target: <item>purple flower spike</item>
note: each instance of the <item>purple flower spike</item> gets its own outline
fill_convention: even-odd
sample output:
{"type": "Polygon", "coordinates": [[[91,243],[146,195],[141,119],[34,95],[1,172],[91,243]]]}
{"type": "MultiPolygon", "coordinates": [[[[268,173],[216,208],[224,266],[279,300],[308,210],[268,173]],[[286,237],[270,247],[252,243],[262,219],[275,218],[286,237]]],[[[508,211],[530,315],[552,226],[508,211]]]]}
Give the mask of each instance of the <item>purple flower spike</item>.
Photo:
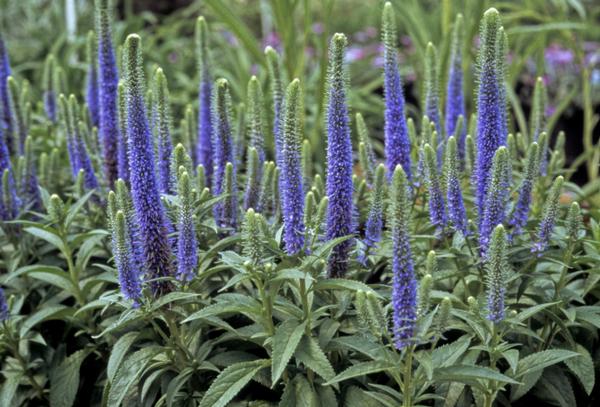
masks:
{"type": "Polygon", "coordinates": [[[284,240],[286,252],[291,255],[295,254],[302,250],[304,243],[305,226],[304,221],[304,202],[302,170],[300,152],[300,131],[301,119],[300,115],[301,99],[301,93],[299,79],[294,79],[288,87],[283,112],[282,141],[281,162],[282,166],[281,181],[283,218],[284,222],[284,240]]]}
{"type": "Polygon", "coordinates": [[[457,149],[457,145],[455,137],[451,136],[448,140],[446,151],[445,173],[446,183],[448,214],[449,219],[453,229],[461,232],[465,237],[468,233],[467,226],[467,218],[460,184],[459,173],[459,167],[460,163],[458,158],[457,149]]]}
{"type": "Polygon", "coordinates": [[[57,118],[57,94],[54,85],[54,74],[56,66],[56,62],[54,57],[51,53],[47,58],[44,65],[43,82],[43,99],[45,112],[49,120],[53,123],[55,123],[57,118]]]}
{"type": "MultiPolygon", "coordinates": [[[[456,134],[455,133],[459,117],[466,118],[463,84],[462,57],[462,50],[464,39],[463,19],[462,14],[458,14],[455,21],[452,36],[450,63],[447,87],[447,92],[445,116],[445,123],[446,137],[456,134]]],[[[464,163],[465,157],[465,151],[466,127],[463,123],[458,134],[454,135],[457,137],[458,156],[461,163],[464,163]]]]}
{"type": "Polygon", "coordinates": [[[395,345],[399,350],[411,344],[415,329],[417,314],[417,283],[414,271],[408,226],[410,217],[408,191],[408,183],[406,175],[399,164],[394,171],[390,194],[390,205],[388,215],[388,222],[391,226],[391,235],[393,247],[392,269],[393,275],[392,298],[393,320],[393,330],[395,345]]]}
{"type": "Polygon", "coordinates": [[[5,295],[4,291],[0,286],[0,322],[6,321],[9,317],[9,311],[8,306],[5,295]]]}
{"type": "Polygon", "coordinates": [[[507,148],[503,146],[499,148],[494,156],[490,180],[487,187],[487,192],[483,214],[479,229],[480,253],[485,256],[493,229],[498,225],[503,223],[505,219],[506,206],[508,202],[510,189],[510,172],[511,174],[510,160],[507,148]]]}
{"type": "MultiPolygon", "coordinates": [[[[234,159],[235,155],[233,148],[231,118],[231,100],[228,81],[221,78],[216,81],[215,88],[215,94],[213,98],[213,143],[214,183],[213,187],[215,196],[222,194],[224,192],[225,174],[227,163],[233,164],[233,176],[237,173],[234,159]]],[[[226,226],[226,222],[222,215],[225,204],[224,202],[220,202],[215,205],[214,209],[215,219],[218,226],[226,226]]]]}
{"type": "Polygon", "coordinates": [[[273,133],[275,145],[275,161],[278,167],[281,167],[280,159],[280,155],[282,147],[281,126],[281,113],[284,98],[283,77],[280,58],[276,50],[269,46],[268,45],[265,49],[265,53],[269,75],[273,104],[273,133]]]}
{"type": "Polygon", "coordinates": [[[398,58],[396,48],[396,30],[394,10],[391,3],[387,2],[384,7],[382,20],[382,36],[384,47],[384,81],[385,103],[385,150],[387,170],[390,177],[396,165],[400,164],[410,180],[412,174],[411,169],[410,148],[411,148],[405,116],[405,103],[398,63],[398,58]]]}
{"type": "Polygon", "coordinates": [[[511,238],[521,233],[522,229],[527,223],[530,207],[534,183],[538,173],[539,163],[538,157],[539,155],[539,145],[535,142],[530,145],[527,155],[527,158],[525,164],[523,178],[520,185],[518,198],[513,211],[509,224],[513,228],[511,232],[511,238]]]}
{"type": "Polygon", "coordinates": [[[447,224],[447,216],[438,171],[438,167],[436,159],[436,154],[432,147],[428,144],[425,144],[424,149],[424,164],[429,196],[429,208],[431,223],[435,226],[437,235],[438,233],[439,236],[447,224]]]}
{"type": "MultiPolygon", "coordinates": [[[[483,219],[488,182],[494,156],[498,147],[505,145],[505,134],[502,138],[503,127],[501,123],[504,117],[501,112],[501,92],[498,75],[497,46],[498,32],[501,24],[499,14],[496,9],[492,8],[485,12],[482,23],[481,46],[478,59],[479,69],[479,81],[477,123],[477,133],[476,137],[477,143],[475,176],[476,184],[476,206],[478,210],[480,224],[483,219]]],[[[496,223],[489,227],[495,227],[496,223]]]]}
{"type": "MultiPolygon", "coordinates": [[[[126,99],[128,148],[130,167],[131,188],[134,208],[139,227],[139,241],[143,248],[145,266],[150,280],[173,276],[173,266],[171,258],[171,250],[168,237],[167,220],[160,197],[157,181],[155,177],[155,164],[150,130],[145,109],[143,68],[141,53],[141,38],[137,35],[133,34],[128,36],[125,45],[126,99]]],[[[154,292],[159,296],[171,290],[171,284],[164,280],[158,281],[154,280],[151,284],[154,292]]]]}
{"type": "Polygon", "coordinates": [[[199,95],[198,130],[197,152],[196,156],[199,164],[204,165],[207,185],[210,188],[212,184],[213,162],[212,140],[213,136],[212,113],[211,114],[212,98],[212,77],[210,67],[210,60],[208,40],[208,29],[204,17],[199,17],[196,26],[196,44],[197,58],[200,76],[199,95]]]}
{"type": "Polygon", "coordinates": [[[111,21],[111,15],[112,9],[109,4],[111,0],[96,0],[96,30],[98,38],[98,76],[99,98],[99,125],[100,139],[102,143],[104,156],[104,170],[108,183],[111,188],[118,177],[118,155],[119,129],[117,105],[118,74],[112,42],[111,21]]]}
{"type": "MultiPolygon", "coordinates": [[[[345,35],[339,33],[334,35],[331,41],[329,53],[327,108],[326,126],[327,130],[327,166],[326,193],[329,200],[327,210],[327,239],[330,240],[354,234],[353,209],[353,189],[352,172],[353,162],[346,90],[347,71],[344,62],[344,57],[347,40],[345,35]]],[[[353,244],[352,240],[346,240],[334,247],[328,262],[328,275],[332,277],[341,277],[345,275],[348,267],[348,260],[349,252],[353,244]]]]}
{"type": "Polygon", "coordinates": [[[13,132],[11,118],[10,100],[7,82],[8,78],[11,74],[10,62],[9,61],[8,51],[1,32],[0,33],[0,127],[4,130],[5,142],[11,155],[13,152],[13,132]]]}
{"type": "Polygon", "coordinates": [[[89,31],[87,39],[87,63],[86,94],[86,101],[89,111],[92,125],[98,127],[100,122],[100,115],[98,79],[97,56],[97,40],[93,31],[89,31]]]}

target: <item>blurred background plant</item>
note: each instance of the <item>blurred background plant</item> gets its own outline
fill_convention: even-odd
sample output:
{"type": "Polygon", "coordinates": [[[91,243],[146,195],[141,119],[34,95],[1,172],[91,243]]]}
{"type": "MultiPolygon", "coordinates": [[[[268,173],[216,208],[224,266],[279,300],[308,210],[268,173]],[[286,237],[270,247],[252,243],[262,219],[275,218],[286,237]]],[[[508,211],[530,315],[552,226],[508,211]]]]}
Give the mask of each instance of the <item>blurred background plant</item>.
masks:
{"type": "MultiPolygon", "coordinates": [[[[246,100],[246,84],[252,75],[257,75],[263,84],[268,84],[263,47],[270,45],[284,54],[285,71],[289,80],[300,76],[305,87],[306,135],[314,146],[322,146],[323,106],[327,42],[332,33],[345,32],[350,40],[348,56],[352,81],[350,100],[353,111],[362,113],[376,141],[375,147],[381,154],[383,100],[381,67],[382,55],[378,25],[383,1],[331,0],[178,0],[174,1],[116,0],[118,13],[115,28],[115,44],[121,44],[128,33],[139,32],[146,40],[147,73],[154,72],[154,64],[160,64],[169,78],[175,117],[182,118],[188,101],[196,101],[198,79],[194,56],[193,35],[195,16],[205,14],[211,27],[216,76],[225,76],[230,82],[234,100],[246,100]]],[[[478,21],[484,10],[493,5],[501,12],[510,41],[508,98],[516,119],[510,128],[527,136],[531,97],[536,77],[542,76],[549,92],[548,129],[553,138],[563,129],[567,135],[566,154],[570,168],[566,176],[586,187],[586,197],[596,195],[599,188],[600,144],[597,124],[600,111],[600,4],[595,0],[521,0],[517,1],[443,0],[396,0],[401,64],[409,115],[419,122],[425,48],[430,41],[437,45],[439,55],[440,89],[444,92],[448,68],[451,26],[457,13],[463,13],[466,27],[464,46],[465,89],[467,96],[474,91],[476,68],[474,60],[478,38],[478,21]]],[[[59,64],[68,69],[67,92],[83,89],[85,77],[85,40],[87,32],[93,27],[93,2],[78,0],[49,1],[45,0],[18,1],[0,0],[0,23],[9,46],[14,74],[40,84],[46,55],[53,52],[59,64]]],[[[324,148],[314,148],[315,168],[320,170],[325,163],[324,148]]],[[[469,113],[475,106],[467,106],[469,113]]]]}

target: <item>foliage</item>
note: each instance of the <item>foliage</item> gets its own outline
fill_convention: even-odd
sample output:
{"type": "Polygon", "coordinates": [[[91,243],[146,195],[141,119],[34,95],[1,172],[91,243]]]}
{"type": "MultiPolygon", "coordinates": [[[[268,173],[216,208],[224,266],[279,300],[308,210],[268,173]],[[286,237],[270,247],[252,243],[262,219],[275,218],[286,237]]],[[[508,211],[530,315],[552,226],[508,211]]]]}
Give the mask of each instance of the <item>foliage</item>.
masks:
{"type": "MultiPolygon", "coordinates": [[[[111,1],[98,0],[97,7],[104,20],[96,36],[65,33],[50,47],[38,33],[60,23],[57,1],[32,25],[24,7],[0,1],[7,34],[6,49],[12,71],[1,69],[10,103],[0,105],[0,151],[1,188],[0,193],[0,318],[0,405],[179,406],[415,406],[517,405],[528,402],[564,406],[592,403],[600,338],[600,212],[593,202],[595,183],[581,187],[570,181],[574,167],[567,167],[563,133],[552,143],[549,136],[564,108],[545,118],[546,90],[538,80],[529,123],[514,90],[526,60],[541,53],[549,38],[562,38],[576,50],[581,39],[599,36],[590,23],[599,11],[578,1],[556,2],[546,8],[531,0],[524,12],[509,1],[485,12],[485,2],[444,2],[430,14],[426,2],[408,1],[376,8],[361,6],[348,15],[349,28],[368,18],[383,20],[386,66],[375,66],[350,59],[354,37],[330,33],[342,23],[332,18],[340,4],[281,1],[265,2],[270,12],[250,8],[234,14],[236,3],[210,0],[181,9],[155,26],[155,16],[146,12],[112,23],[111,1]],[[96,125],[90,81],[95,74],[100,96],[110,87],[110,100],[101,97],[99,124],[120,133],[107,155],[107,139],[96,125]],[[121,81],[102,79],[102,59],[92,53],[112,55],[105,39],[114,39],[121,81]],[[260,13],[265,31],[279,31],[281,43],[262,52],[250,26],[260,13]],[[397,55],[395,25],[412,38],[417,51],[406,60],[397,55]],[[404,81],[411,71],[427,73],[424,91],[400,85],[398,65],[404,81]],[[454,117],[452,135],[445,125],[448,99],[467,102],[454,117]],[[28,42],[5,22],[23,16],[28,42]],[[469,47],[482,17],[485,21],[481,47],[469,47]],[[224,27],[235,34],[240,47],[225,46],[224,27]],[[473,62],[479,48],[479,72],[460,70],[473,62]],[[451,35],[456,11],[464,32],[451,35]],[[357,137],[352,141],[350,113],[356,113],[357,137]],[[325,21],[322,34],[312,28],[316,15],[325,21]],[[452,95],[446,95],[448,75],[455,80],[452,95]],[[472,97],[472,75],[477,76],[478,94],[472,97]],[[401,148],[383,149],[382,138],[401,148]],[[403,122],[400,130],[388,124],[399,117],[403,122]],[[101,112],[108,107],[111,118],[107,125],[101,112]],[[395,140],[382,133],[400,131],[395,140]],[[424,100],[422,112],[412,101],[424,100]],[[194,19],[201,7],[207,16],[194,19]]],[[[594,125],[588,67],[581,70],[584,142],[590,144],[594,125]]],[[[81,5],[79,26],[93,27],[92,11],[81,5]]],[[[598,155],[590,145],[585,155],[591,180],[598,155]]]]}

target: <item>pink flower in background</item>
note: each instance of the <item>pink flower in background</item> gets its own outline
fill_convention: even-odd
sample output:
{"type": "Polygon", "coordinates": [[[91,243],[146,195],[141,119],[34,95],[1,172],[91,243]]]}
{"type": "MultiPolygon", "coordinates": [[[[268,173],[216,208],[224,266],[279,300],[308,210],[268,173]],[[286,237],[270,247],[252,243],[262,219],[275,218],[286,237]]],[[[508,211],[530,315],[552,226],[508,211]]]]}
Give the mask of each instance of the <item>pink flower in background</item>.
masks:
{"type": "Polygon", "coordinates": [[[551,44],[545,51],[545,61],[553,65],[562,65],[562,66],[570,64],[574,61],[574,56],[573,52],[569,49],[564,48],[558,44],[551,44]]]}
{"type": "Polygon", "coordinates": [[[275,49],[279,51],[281,51],[281,40],[278,33],[274,31],[273,31],[269,33],[268,33],[265,38],[263,38],[262,44],[263,48],[270,46],[275,49]]]}
{"type": "Polygon", "coordinates": [[[366,49],[365,47],[357,46],[351,46],[347,48],[346,57],[346,61],[349,62],[355,62],[364,59],[367,55],[366,49]]]}
{"type": "Polygon", "coordinates": [[[312,30],[315,34],[319,35],[323,34],[324,30],[324,26],[321,22],[317,22],[312,25],[312,30]]]}

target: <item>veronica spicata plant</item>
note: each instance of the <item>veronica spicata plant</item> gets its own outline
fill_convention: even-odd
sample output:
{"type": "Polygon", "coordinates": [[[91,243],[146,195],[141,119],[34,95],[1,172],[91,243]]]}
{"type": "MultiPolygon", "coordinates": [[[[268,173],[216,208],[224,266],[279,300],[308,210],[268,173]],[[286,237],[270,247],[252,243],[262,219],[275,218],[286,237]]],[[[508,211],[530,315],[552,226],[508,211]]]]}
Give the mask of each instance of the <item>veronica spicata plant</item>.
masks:
{"type": "Polygon", "coordinates": [[[599,321],[600,222],[594,185],[577,186],[564,149],[570,135],[554,131],[557,116],[546,115],[554,89],[534,80],[529,122],[519,103],[529,86],[521,82],[522,93],[511,90],[521,65],[507,38],[523,41],[510,15],[504,30],[498,10],[466,10],[452,22],[453,3],[444,10],[442,23],[416,31],[410,1],[395,12],[390,1],[374,14],[381,17],[381,40],[371,27],[350,37],[310,23],[298,37],[294,5],[275,1],[261,8],[262,19],[245,20],[253,11],[250,1],[242,16],[215,1],[206,2],[210,25],[204,17],[190,18],[195,6],[155,30],[153,18],[136,16],[125,7],[126,21],[113,21],[110,1],[97,0],[95,32],[39,50],[43,60],[24,62],[13,28],[0,36],[0,300],[0,405],[99,406],[417,406],[592,405],[594,399],[599,321]],[[248,20],[285,30],[264,41],[264,54],[245,25],[248,20]],[[373,62],[362,57],[364,37],[383,44],[373,62]],[[475,14],[482,13],[479,40],[471,43],[475,14]],[[477,48],[477,70],[467,70],[472,46],[477,48]],[[84,43],[88,47],[85,61],[72,63],[84,43]],[[127,38],[122,48],[113,49],[112,37],[127,38]],[[402,34],[408,29],[416,53],[402,34]],[[448,39],[435,40],[439,26],[448,39]],[[119,78],[115,56],[122,58],[119,78]]]}

